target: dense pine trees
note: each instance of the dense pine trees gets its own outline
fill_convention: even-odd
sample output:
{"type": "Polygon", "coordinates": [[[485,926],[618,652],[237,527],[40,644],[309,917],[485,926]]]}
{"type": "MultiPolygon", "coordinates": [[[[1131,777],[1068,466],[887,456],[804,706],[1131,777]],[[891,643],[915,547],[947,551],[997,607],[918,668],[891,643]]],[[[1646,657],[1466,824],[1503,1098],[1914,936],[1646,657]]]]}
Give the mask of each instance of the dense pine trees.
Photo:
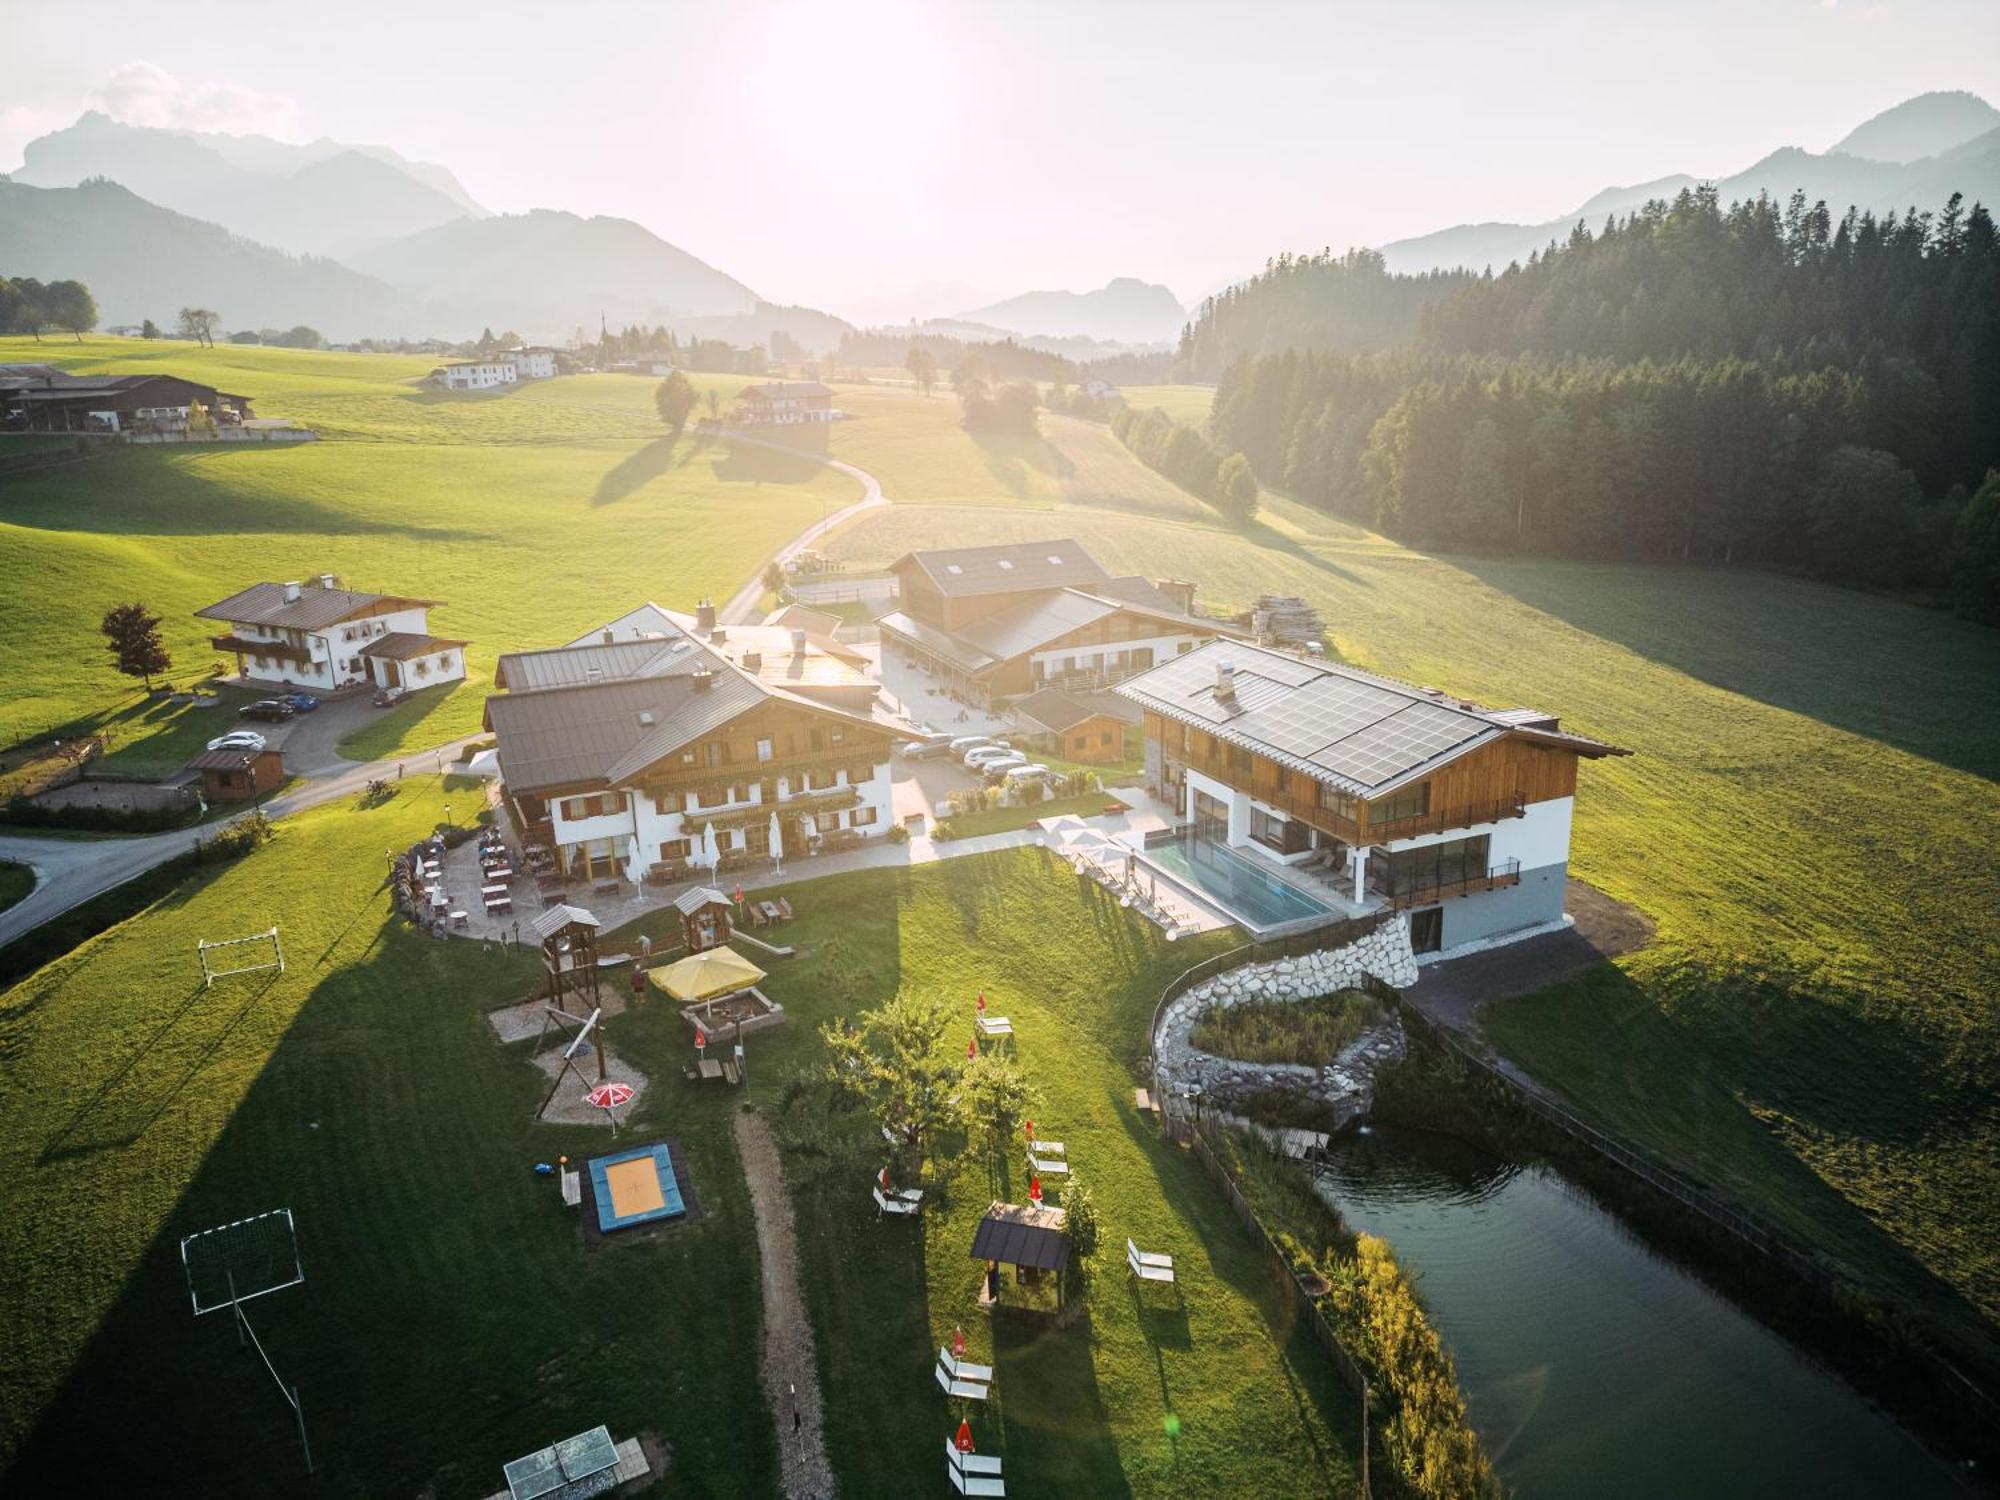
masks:
{"type": "Polygon", "coordinates": [[[1277,263],[1225,306],[1213,301],[1183,342],[1183,356],[1237,348],[1221,380],[1208,434],[1219,451],[1242,450],[1264,481],[1416,543],[1592,555],[1755,561],[1808,568],[1821,576],[1883,587],[1929,587],[1985,576],[1977,565],[1955,566],[1954,549],[1982,544],[1985,527],[1958,525],[1969,495],[2000,462],[2000,237],[1984,208],[1832,220],[1823,205],[1719,204],[1712,192],[1687,192],[1568,242],[1495,278],[1391,278],[1359,257],[1277,263]],[[1246,309],[1278,309],[1314,284],[1334,288],[1328,313],[1279,353],[1258,348],[1284,336],[1279,322],[1246,328],[1246,309]],[[1401,342],[1383,336],[1391,307],[1410,319],[1401,342]],[[1364,304],[1381,316],[1364,325],[1354,309],[1364,304]]]}

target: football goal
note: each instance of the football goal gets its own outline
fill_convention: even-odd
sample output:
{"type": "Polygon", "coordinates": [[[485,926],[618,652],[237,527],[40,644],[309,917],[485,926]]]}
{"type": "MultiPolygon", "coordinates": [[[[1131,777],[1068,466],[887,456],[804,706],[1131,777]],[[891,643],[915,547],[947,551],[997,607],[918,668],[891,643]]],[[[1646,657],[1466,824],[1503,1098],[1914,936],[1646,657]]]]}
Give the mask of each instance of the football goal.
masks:
{"type": "Polygon", "coordinates": [[[230,1309],[237,1328],[239,1344],[254,1351],[295,1416],[308,1474],[314,1471],[298,1389],[280,1377],[242,1305],[255,1298],[301,1284],[304,1279],[290,1209],[276,1209],[182,1237],[180,1249],[194,1316],[230,1309]]]}

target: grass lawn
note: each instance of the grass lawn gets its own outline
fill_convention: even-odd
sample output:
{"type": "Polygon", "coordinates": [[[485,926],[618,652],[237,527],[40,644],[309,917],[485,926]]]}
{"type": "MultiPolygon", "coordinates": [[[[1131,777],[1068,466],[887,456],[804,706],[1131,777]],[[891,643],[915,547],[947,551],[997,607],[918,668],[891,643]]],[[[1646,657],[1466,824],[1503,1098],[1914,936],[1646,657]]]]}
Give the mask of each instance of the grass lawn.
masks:
{"type": "Polygon", "coordinates": [[[856,493],[851,479],[775,453],[661,436],[650,404],[657,381],[625,376],[568,377],[496,394],[435,392],[416,384],[432,362],[391,357],[103,340],[61,347],[0,339],[0,360],[43,357],[89,369],[173,369],[251,394],[265,411],[315,422],[328,440],[293,448],[128,449],[75,466],[11,477],[0,496],[0,571],[15,585],[0,593],[0,622],[15,650],[0,701],[0,745],[56,731],[126,730],[114,768],[153,769],[179,763],[204,714],[157,715],[112,670],[96,626],[109,604],[138,597],[161,615],[177,681],[201,675],[217,658],[192,611],[252,581],[336,572],[352,585],[442,600],[430,619],[435,633],[469,639],[469,682],[386,716],[356,741],[373,754],[428,746],[475,730],[494,659],[505,650],[560,643],[645,599],[686,607],[702,592],[726,596],[791,534],[856,493]],[[146,728],[168,736],[152,746],[146,728]]]}
{"type": "Polygon", "coordinates": [[[0,911],[4,911],[26,897],[34,889],[35,879],[32,871],[25,866],[6,862],[0,862],[0,911]]]}
{"type": "Polygon", "coordinates": [[[1117,800],[1106,792],[1098,791],[1053,798],[1034,805],[1002,806],[978,812],[954,816],[950,820],[956,838],[963,839],[1024,828],[1043,819],[1068,814],[1095,816],[1117,800]]]}
{"type": "Polygon", "coordinates": [[[1495,1008],[1488,1031],[1509,1054],[1625,1133],[1680,1158],[1884,1287],[2000,1380],[2000,1093],[2000,857],[1989,831],[2000,824],[2000,634],[1900,603],[1759,572],[1604,564],[1458,559],[1421,555],[1286,503],[1250,534],[1092,514],[941,508],[862,518],[830,550],[858,566],[912,547],[1075,535],[1111,570],[1197,579],[1207,606],[1241,608],[1263,591],[1301,594],[1318,607],[1343,657],[1407,680],[1443,684],[1491,704],[1532,704],[1639,753],[1583,768],[1573,848],[1574,871],[1658,920],[1656,944],[1574,985],[1495,1008]]]}
{"type": "MultiPolygon", "coordinates": [[[[663,1003],[613,1022],[613,1043],[656,1078],[625,1138],[679,1137],[705,1218],[653,1239],[588,1252],[536,1162],[603,1149],[604,1131],[531,1124],[542,1076],[494,1041],[482,1012],[531,983],[530,960],[414,936],[388,920],[380,852],[432,825],[448,792],[424,776],[375,809],[336,804],[284,821],[275,842],[235,865],[210,868],[16,985],[0,1003],[0,1169],[12,1186],[0,1229],[0,1337],[14,1354],[0,1374],[0,1484],[19,1494],[66,1488],[87,1451],[95,1487],[132,1493],[171,1473],[199,1476],[207,1493],[295,1493],[297,1461],[288,1415],[223,1318],[191,1318],[175,1249],[182,1233],[280,1205],[295,1211],[307,1284],[256,1303],[256,1326],[279,1369],[299,1382],[327,1492],[488,1494],[504,1459],[594,1423],[663,1437],[675,1455],[665,1494],[771,1494],[777,1439],[758,1384],[759,1307],[753,1225],[727,1126],[744,1095],[682,1082],[690,1036],[663,1003]],[[279,922],[289,968],[199,984],[193,945],[279,922]]],[[[932,1481],[949,1420],[926,1363],[954,1321],[989,1353],[966,1242],[988,1197],[1022,1192],[1016,1165],[967,1156],[920,1225],[876,1223],[864,1187],[876,1163],[856,1122],[801,1133],[781,1105],[786,1078],[813,1050],[817,1022],[872,1006],[903,984],[967,995],[979,984],[1016,1020],[1046,1135],[1064,1134],[1104,1208],[1108,1249],[1087,1325],[1058,1334],[1002,1322],[999,1399],[979,1416],[982,1445],[1043,1486],[1074,1493],[1346,1489],[1351,1415],[1321,1358],[1277,1328],[1248,1241],[1190,1163],[1131,1115],[1132,1070],[1159,987],[1205,947],[1167,944],[1030,851],[791,886],[802,957],[771,976],[791,1025],[752,1044],[750,1099],[776,1111],[796,1180],[806,1279],[826,1373],[832,1450],[848,1494],[909,1493],[932,1481]],[[1125,1232],[1182,1257],[1184,1305],[1135,1304],[1109,1250],[1125,1232]]]]}
{"type": "Polygon", "coordinates": [[[204,1493],[297,1493],[299,1468],[287,1411],[222,1317],[191,1318],[175,1249],[182,1232],[282,1205],[295,1211],[307,1284],[256,1303],[256,1326],[279,1370],[299,1382],[326,1493],[480,1496],[496,1488],[504,1459],[604,1420],[623,1436],[651,1428],[675,1448],[676,1474],[663,1493],[762,1495],[775,1488],[775,1436],[761,1402],[754,1357],[758,1319],[750,1212],[721,1108],[684,1110],[664,1095],[651,1125],[683,1140],[705,1220],[655,1239],[586,1255],[574,1220],[532,1163],[603,1148],[605,1132],[532,1125],[542,1075],[495,1043],[482,1011],[529,986],[529,961],[416,937],[388,922],[381,851],[431,826],[445,794],[431,776],[410,780],[379,810],[337,804],[284,822],[276,842],[233,866],[215,867],[15,986],[0,1003],[0,1166],[11,1186],[0,1224],[0,1335],[11,1355],[0,1375],[0,1487],[21,1495],[72,1489],[79,1453],[90,1453],[92,1488],[129,1494],[158,1488],[162,1473],[198,1477],[204,1493]],[[193,943],[279,922],[288,968],[200,985],[193,943]]]}
{"type": "Polygon", "coordinates": [[[1215,393],[1214,386],[1182,385],[1130,386],[1121,388],[1126,404],[1136,410],[1159,408],[1176,421],[1197,428],[1204,427],[1212,409],[1215,393]]]}
{"type": "MultiPolygon", "coordinates": [[[[749,1040],[751,1095],[776,1113],[802,1239],[802,1266],[818,1342],[830,1449],[845,1494],[918,1495],[938,1486],[941,1441],[957,1422],[931,1378],[937,1350],[962,1326],[971,1359],[998,1367],[993,1399],[971,1413],[979,1451],[1003,1456],[1010,1489],[1055,1495],[1351,1494],[1355,1408],[1318,1350],[1292,1334],[1247,1235],[1189,1155],[1168,1145],[1131,1107],[1152,1008],[1169,977],[1229,941],[1224,935],[1173,945],[1038,850],[1021,850],[803,885],[789,895],[801,919],[784,934],[804,956],[774,969],[764,988],[788,1008],[787,1027],[749,1040]],[[1097,1201],[1104,1233],[1086,1320],[1065,1331],[977,1308],[979,1268],[968,1247],[990,1200],[1025,1201],[1027,1184],[1016,1140],[994,1153],[978,1139],[928,1181],[926,1210],[916,1222],[877,1221],[867,1189],[885,1154],[871,1123],[859,1116],[827,1116],[806,1100],[785,1107],[785,1081],[816,1054],[816,1023],[873,1008],[902,986],[960,999],[969,1037],[977,991],[1015,1024],[1017,1055],[1040,1097],[1031,1113],[1041,1137],[1060,1140],[1097,1201]],[[1179,1298],[1156,1287],[1136,1297],[1122,1265],[1125,1236],[1177,1257],[1179,1298]]],[[[638,1019],[646,1059],[692,1057],[686,1024],[655,1007],[638,1019]]]]}

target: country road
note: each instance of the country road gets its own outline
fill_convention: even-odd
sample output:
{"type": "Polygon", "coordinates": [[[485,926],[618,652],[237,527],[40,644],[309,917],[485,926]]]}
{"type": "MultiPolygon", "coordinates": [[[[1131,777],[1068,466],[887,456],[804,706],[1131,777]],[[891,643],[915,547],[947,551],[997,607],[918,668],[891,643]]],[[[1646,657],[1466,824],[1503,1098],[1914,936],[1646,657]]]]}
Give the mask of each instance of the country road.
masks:
{"type": "MultiPolygon", "coordinates": [[[[213,825],[142,837],[75,840],[0,833],[0,860],[28,866],[36,876],[36,886],[26,898],[0,914],[0,946],[189,850],[213,825]]],[[[399,767],[438,756],[454,757],[466,738],[368,763],[335,762],[305,771],[303,784],[262,805],[266,815],[274,819],[360,792],[372,778],[395,779],[399,767]]],[[[859,514],[890,503],[875,476],[839,459],[803,454],[858,481],[864,497],[810,525],[763,562],[719,611],[719,619],[732,624],[752,622],[763,587],[763,571],[772,560],[781,565],[859,514]]],[[[728,440],[798,455],[799,449],[727,433],[728,440]]]]}

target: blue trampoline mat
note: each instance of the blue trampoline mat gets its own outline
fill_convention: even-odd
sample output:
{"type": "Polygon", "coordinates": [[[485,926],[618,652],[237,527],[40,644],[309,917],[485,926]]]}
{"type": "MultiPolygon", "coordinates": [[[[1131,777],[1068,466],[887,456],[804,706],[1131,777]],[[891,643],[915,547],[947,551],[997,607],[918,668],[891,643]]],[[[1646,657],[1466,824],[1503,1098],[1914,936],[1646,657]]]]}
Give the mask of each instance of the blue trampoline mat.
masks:
{"type": "Polygon", "coordinates": [[[655,1144],[595,1158],[588,1162],[600,1231],[607,1233],[684,1214],[685,1204],[666,1144],[655,1144]]]}

